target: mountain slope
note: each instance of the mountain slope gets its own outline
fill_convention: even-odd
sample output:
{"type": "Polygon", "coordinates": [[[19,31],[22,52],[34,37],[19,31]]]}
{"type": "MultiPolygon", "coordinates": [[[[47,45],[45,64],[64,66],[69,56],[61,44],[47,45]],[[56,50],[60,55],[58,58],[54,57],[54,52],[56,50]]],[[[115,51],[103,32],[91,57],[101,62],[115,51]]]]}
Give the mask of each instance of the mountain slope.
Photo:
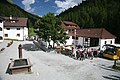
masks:
{"type": "Polygon", "coordinates": [[[11,15],[14,17],[27,17],[28,19],[28,24],[29,26],[27,27],[33,27],[35,21],[41,17],[39,17],[37,16],[27,12],[22,9],[18,6],[9,2],[6,0],[0,0],[0,16],[6,17],[4,16],[9,17],[11,15]]]}
{"type": "Polygon", "coordinates": [[[119,33],[120,27],[120,23],[119,25],[120,19],[120,1],[118,0],[85,0],[87,1],[83,1],[83,3],[79,4],[80,5],[73,7],[75,8],[71,8],[65,11],[58,15],[59,18],[60,16],[62,20],[72,21],[78,24],[80,24],[78,25],[82,28],[89,28],[94,27],[98,28],[103,27],[105,28],[116,36],[117,36],[117,41],[120,42],[120,31],[119,33]]]}

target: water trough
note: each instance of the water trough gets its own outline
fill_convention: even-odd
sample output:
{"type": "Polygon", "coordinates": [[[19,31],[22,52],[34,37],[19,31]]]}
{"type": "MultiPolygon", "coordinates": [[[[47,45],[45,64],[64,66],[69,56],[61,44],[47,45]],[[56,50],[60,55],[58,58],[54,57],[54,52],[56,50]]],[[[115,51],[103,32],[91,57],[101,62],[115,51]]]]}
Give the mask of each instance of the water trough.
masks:
{"type": "Polygon", "coordinates": [[[27,72],[31,72],[31,67],[30,60],[27,58],[28,59],[22,58],[22,45],[20,44],[18,48],[19,54],[19,59],[12,60],[10,64],[9,71],[10,69],[10,74],[13,74],[27,72]]]}
{"type": "Polygon", "coordinates": [[[15,60],[11,62],[9,69],[10,69],[10,74],[22,73],[25,72],[23,73],[27,72],[31,72],[31,65],[29,59],[15,59],[15,60]]]}

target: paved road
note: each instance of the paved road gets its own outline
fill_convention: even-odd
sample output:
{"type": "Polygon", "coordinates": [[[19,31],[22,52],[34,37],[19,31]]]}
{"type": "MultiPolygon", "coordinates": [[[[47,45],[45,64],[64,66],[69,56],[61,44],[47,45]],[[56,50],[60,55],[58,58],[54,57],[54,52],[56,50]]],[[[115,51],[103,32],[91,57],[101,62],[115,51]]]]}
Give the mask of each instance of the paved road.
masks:
{"type": "MultiPolygon", "coordinates": [[[[67,56],[65,56],[61,54],[55,54],[55,52],[53,51],[46,53],[42,51],[30,51],[27,49],[23,50],[23,58],[29,58],[32,65],[32,72],[30,73],[25,73],[12,75],[6,74],[7,67],[10,61],[10,57],[11,58],[15,59],[18,58],[18,45],[20,44],[27,45],[28,48],[32,48],[35,47],[32,42],[24,41],[15,41],[14,40],[13,45],[9,46],[11,47],[6,47],[6,49],[1,53],[0,54],[0,80],[109,80],[107,79],[114,80],[120,80],[120,71],[115,70],[111,68],[113,64],[113,61],[99,58],[95,58],[92,60],[87,59],[83,61],[81,61],[75,60],[67,56]]],[[[4,46],[7,42],[6,40],[4,44],[3,42],[0,46],[4,46]]]]}

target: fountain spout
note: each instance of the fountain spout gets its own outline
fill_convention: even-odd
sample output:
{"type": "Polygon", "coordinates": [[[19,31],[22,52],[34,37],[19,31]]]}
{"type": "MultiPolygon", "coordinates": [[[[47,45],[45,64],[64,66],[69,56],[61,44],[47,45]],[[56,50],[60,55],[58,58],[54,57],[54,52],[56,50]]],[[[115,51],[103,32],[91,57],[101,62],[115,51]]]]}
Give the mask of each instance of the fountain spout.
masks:
{"type": "Polygon", "coordinates": [[[22,59],[22,47],[21,43],[18,47],[19,55],[19,59],[22,59]]]}

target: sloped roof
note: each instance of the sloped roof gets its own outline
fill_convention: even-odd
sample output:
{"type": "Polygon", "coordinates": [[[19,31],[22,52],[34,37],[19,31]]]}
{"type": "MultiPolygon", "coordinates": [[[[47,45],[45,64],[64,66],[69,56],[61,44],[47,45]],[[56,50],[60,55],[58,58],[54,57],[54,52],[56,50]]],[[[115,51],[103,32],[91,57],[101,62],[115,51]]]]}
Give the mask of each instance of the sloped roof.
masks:
{"type": "Polygon", "coordinates": [[[77,30],[77,36],[82,37],[91,37],[96,38],[109,39],[116,38],[116,36],[115,36],[106,30],[107,29],[101,28],[93,28],[89,29],[83,29],[77,30]]]}
{"type": "Polygon", "coordinates": [[[63,21],[64,24],[69,25],[73,25],[77,26],[78,25],[74,23],[69,21],[63,21]]]}
{"type": "Polygon", "coordinates": [[[16,26],[22,27],[26,27],[27,26],[27,22],[28,18],[17,18],[13,17],[11,20],[10,17],[3,17],[5,18],[5,22],[4,23],[5,27],[9,26],[10,27],[18,27],[16,26]],[[15,23],[11,23],[11,21],[15,21],[15,23]]]}
{"type": "Polygon", "coordinates": [[[63,21],[64,26],[63,24],[64,29],[67,29],[65,30],[70,29],[76,29],[74,28],[78,29],[80,28],[78,25],[72,22],[68,21],[63,21]],[[69,26],[70,25],[72,26],[69,26]],[[74,27],[74,26],[75,26],[76,27],[74,27]]]}

